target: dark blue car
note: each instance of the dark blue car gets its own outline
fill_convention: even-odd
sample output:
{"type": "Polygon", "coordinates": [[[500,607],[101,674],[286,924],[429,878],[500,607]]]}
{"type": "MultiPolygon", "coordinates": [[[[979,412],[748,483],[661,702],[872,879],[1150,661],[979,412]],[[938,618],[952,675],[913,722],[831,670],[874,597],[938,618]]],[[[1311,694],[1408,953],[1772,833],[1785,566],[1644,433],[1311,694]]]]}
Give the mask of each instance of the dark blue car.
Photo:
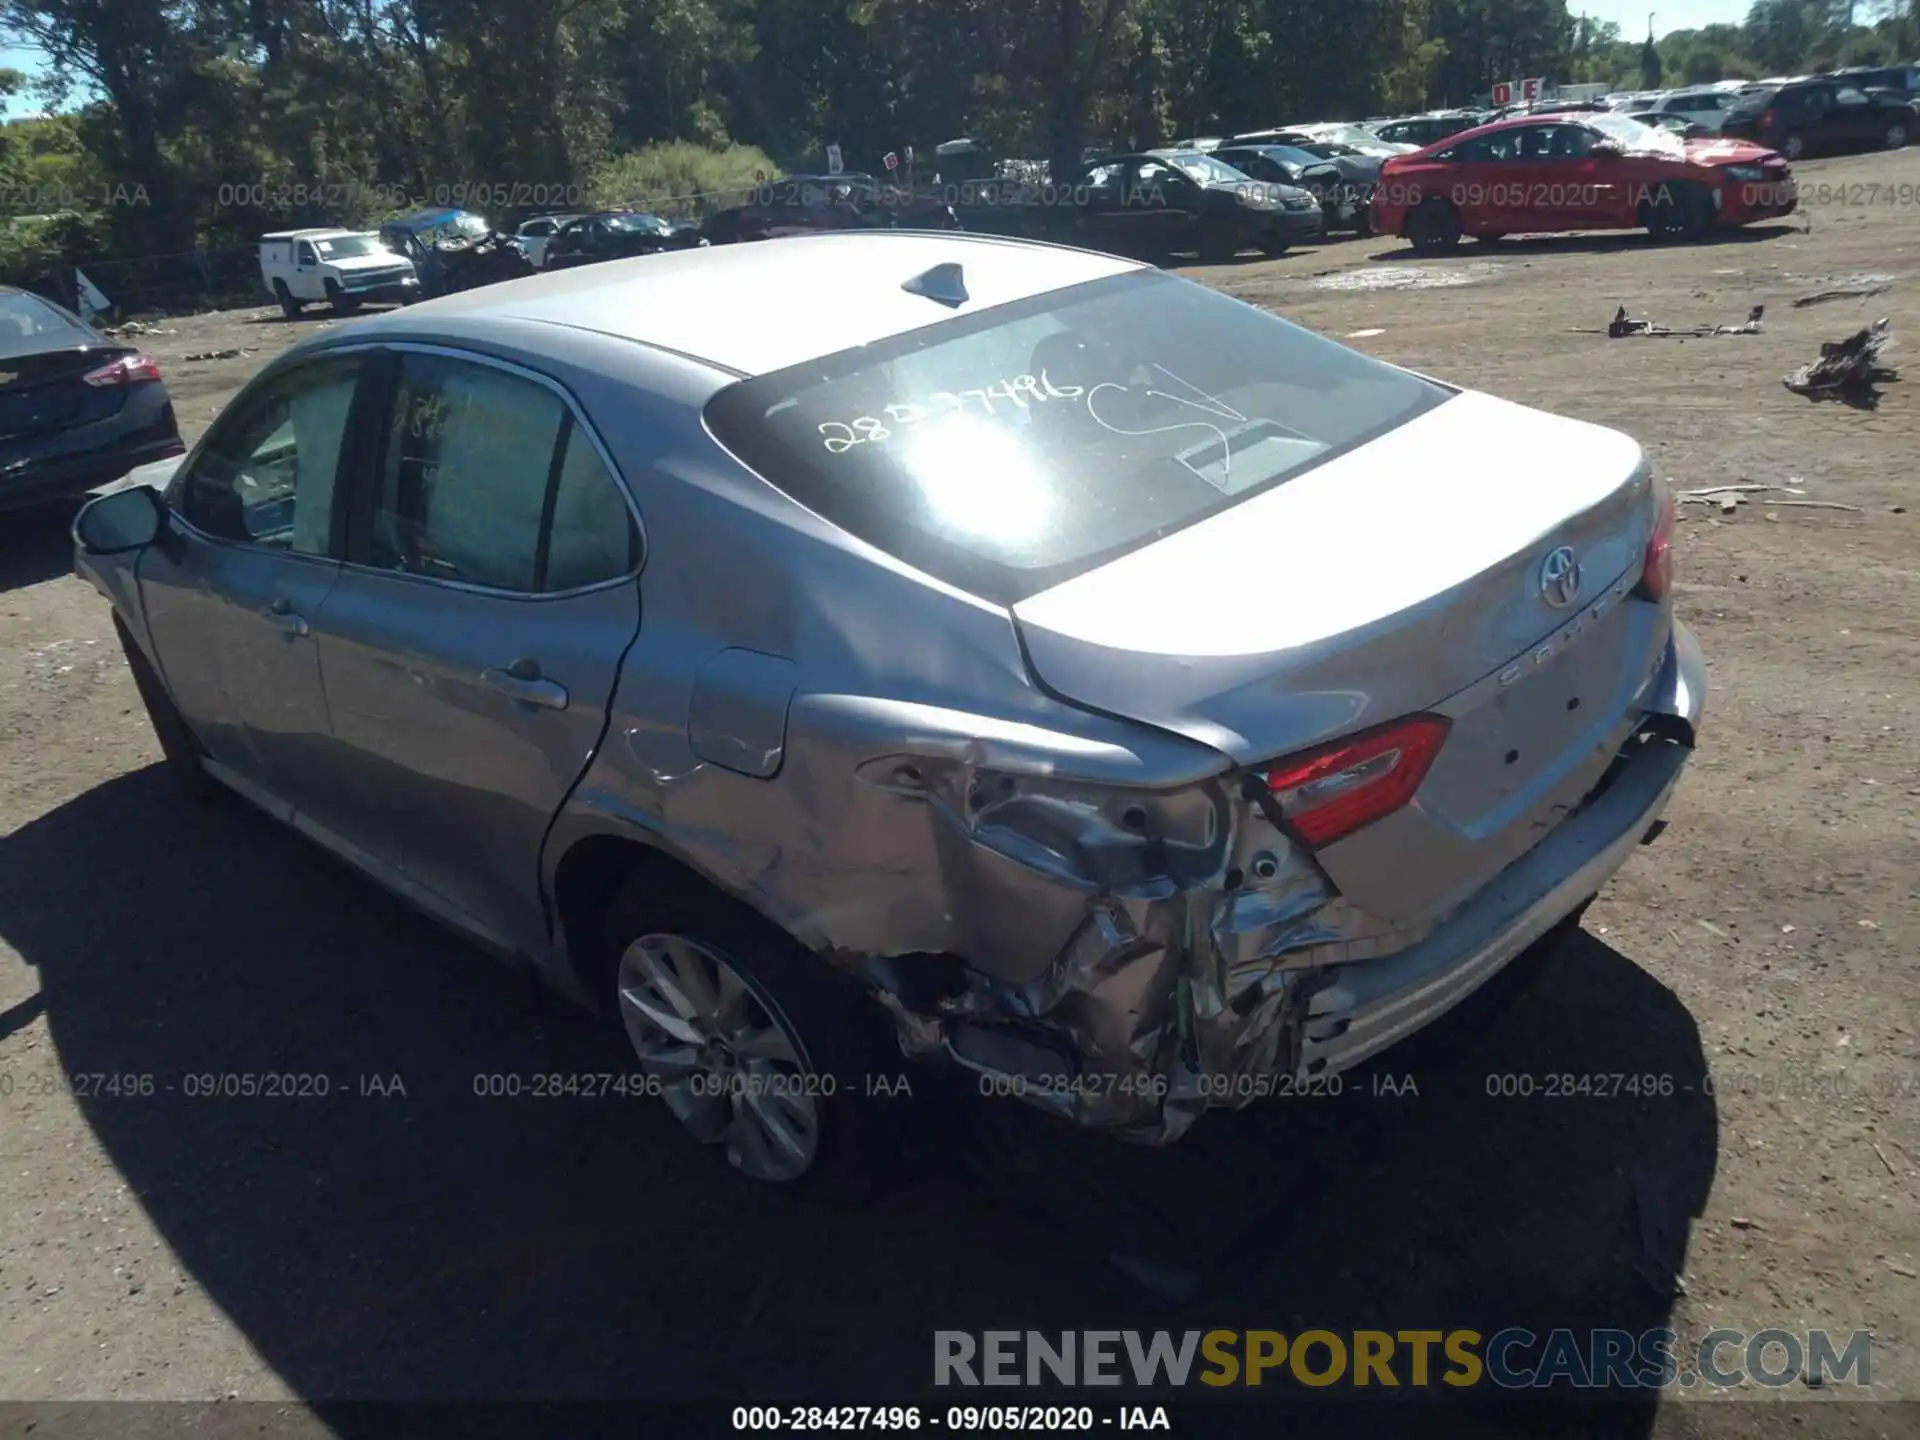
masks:
{"type": "Polygon", "coordinates": [[[67,309],[48,300],[11,287],[0,287],[0,511],[79,494],[120,477],[139,464],[184,453],[173,407],[155,361],[133,347],[109,340],[67,309]]]}

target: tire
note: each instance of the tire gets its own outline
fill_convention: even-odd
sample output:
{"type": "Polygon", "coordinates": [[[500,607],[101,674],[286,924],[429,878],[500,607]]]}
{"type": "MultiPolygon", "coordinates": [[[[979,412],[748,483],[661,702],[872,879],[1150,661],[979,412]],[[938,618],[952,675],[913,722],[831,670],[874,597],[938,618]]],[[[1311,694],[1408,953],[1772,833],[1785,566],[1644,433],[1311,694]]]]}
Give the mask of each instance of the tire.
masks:
{"type": "Polygon", "coordinates": [[[162,751],[164,769],[181,793],[195,802],[205,802],[221,789],[200,764],[205,752],[167,693],[163,683],[117,613],[113,617],[113,626],[162,751]]]}
{"type": "Polygon", "coordinates": [[[1450,251],[1458,245],[1463,233],[1463,222],[1459,211],[1451,202],[1434,196],[1422,202],[1407,220],[1408,238],[1416,252],[1422,254],[1436,254],[1450,251]]]}
{"type": "Polygon", "coordinates": [[[1658,194],[1644,206],[1644,222],[1648,231],[1656,240],[1668,243],[1696,243],[1705,237],[1712,224],[1712,204],[1706,193],[1696,185],[1680,183],[1663,186],[1658,194]]]}
{"type": "Polygon", "coordinates": [[[1260,248],[1263,254],[1272,259],[1277,259],[1286,255],[1290,248],[1291,243],[1287,238],[1276,236],[1271,236],[1262,241],[1260,248]]]}
{"type": "Polygon", "coordinates": [[[1376,233],[1373,225],[1370,200],[1359,205],[1355,215],[1355,234],[1361,238],[1370,238],[1376,233]]]}
{"type": "Polygon", "coordinates": [[[667,1107],[698,1141],[725,1149],[731,1166],[760,1183],[838,1198],[863,1196],[873,1172],[860,1148],[873,1129],[864,1096],[871,1067],[882,1054],[880,1023],[853,983],[746,906],[682,883],[638,876],[610,906],[604,938],[609,963],[604,992],[644,1071],[663,1080],[667,1107]],[[731,977],[681,981],[683,996],[705,991],[731,999],[717,1008],[733,1016],[719,1025],[686,1019],[654,976],[716,975],[723,966],[731,977]],[[696,1051],[655,1019],[656,1014],[692,1027],[687,1033],[703,1035],[701,1069],[681,1062],[696,1051]],[[775,1127],[758,1123],[754,1114],[773,1114],[805,1154],[767,1142],[775,1127]]]}
{"type": "Polygon", "coordinates": [[[1473,238],[1480,244],[1491,245],[1499,243],[1505,239],[1505,233],[1496,231],[1476,234],[1473,238]]]}
{"type": "Polygon", "coordinates": [[[1804,137],[1798,132],[1789,132],[1783,138],[1778,150],[1787,160],[1796,162],[1803,158],[1806,152],[1804,137]]]}
{"type": "Polygon", "coordinates": [[[1909,126],[1904,122],[1896,121],[1889,124],[1884,134],[1884,147],[1889,150],[1900,150],[1905,148],[1909,139],[1909,126]]]}
{"type": "Polygon", "coordinates": [[[359,301],[344,294],[336,282],[330,279],[324,281],[330,307],[336,315],[351,314],[359,308],[359,301]]]}
{"type": "Polygon", "coordinates": [[[1204,264],[1226,264],[1238,254],[1241,247],[1236,226],[1233,221],[1222,215],[1210,215],[1203,218],[1198,228],[1197,240],[1198,254],[1204,264]]]}
{"type": "Polygon", "coordinates": [[[290,320],[297,319],[302,312],[302,303],[293,297],[284,280],[276,278],[273,282],[273,290],[274,296],[282,311],[284,318],[290,320]]]}

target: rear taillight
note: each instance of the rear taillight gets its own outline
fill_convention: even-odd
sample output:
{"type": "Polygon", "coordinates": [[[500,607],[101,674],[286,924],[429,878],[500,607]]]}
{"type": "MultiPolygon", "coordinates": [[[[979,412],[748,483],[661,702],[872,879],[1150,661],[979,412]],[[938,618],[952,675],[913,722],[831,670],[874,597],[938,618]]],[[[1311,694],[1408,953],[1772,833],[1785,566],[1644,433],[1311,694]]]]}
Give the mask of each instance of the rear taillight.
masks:
{"type": "Polygon", "coordinates": [[[105,365],[84,374],[82,378],[87,384],[99,387],[133,384],[148,381],[159,381],[161,377],[157,363],[145,353],[135,353],[119,357],[105,365]]]}
{"type": "Polygon", "coordinates": [[[1306,845],[1318,848],[1346,836],[1407,804],[1419,787],[1447,735],[1450,722],[1441,716],[1421,715],[1403,719],[1273,763],[1266,772],[1266,784],[1293,833],[1306,845]]]}
{"type": "Polygon", "coordinates": [[[1656,482],[1659,499],[1654,527],[1645,549],[1641,579],[1636,592],[1641,598],[1656,601],[1664,599],[1671,589],[1673,578],[1672,544],[1676,514],[1676,503],[1672,492],[1664,483],[1656,482]]]}

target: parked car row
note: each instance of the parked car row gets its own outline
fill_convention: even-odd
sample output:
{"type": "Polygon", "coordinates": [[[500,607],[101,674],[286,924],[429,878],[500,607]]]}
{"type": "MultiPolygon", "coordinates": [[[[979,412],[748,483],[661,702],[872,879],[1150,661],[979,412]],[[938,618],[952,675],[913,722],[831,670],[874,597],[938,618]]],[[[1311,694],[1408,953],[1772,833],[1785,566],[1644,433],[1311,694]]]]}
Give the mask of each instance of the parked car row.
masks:
{"type": "MultiPolygon", "coordinates": [[[[1780,165],[1819,150],[1904,147],[1920,132],[1920,68],[1911,64],[1581,99],[1542,99],[1494,111],[1452,109],[1358,123],[1319,122],[1183,140],[1164,150],[1094,157],[1040,216],[1006,220],[1029,202],[990,202],[989,228],[1060,238],[1129,253],[1192,253],[1216,261],[1253,247],[1273,255],[1324,232],[1388,230],[1429,249],[1522,231],[1644,227],[1667,236],[1696,237],[1710,228],[1792,213],[1794,203],[1780,165]],[[1669,190],[1655,203],[1636,191],[1645,173],[1664,175],[1669,190]],[[1386,167],[1395,167],[1395,192],[1376,204],[1386,167]],[[1701,151],[1698,143],[1717,137],[1751,144],[1701,151]]],[[[261,239],[262,279],[289,318],[315,302],[345,313],[370,300],[410,300],[530,273],[660,252],[834,230],[962,227],[950,196],[919,193],[858,173],[790,175],[765,183],[696,226],[625,209],[529,218],[509,237],[469,211],[424,212],[387,223],[376,235],[333,229],[276,232],[261,239]]],[[[970,140],[935,147],[940,158],[957,159],[970,140]]]]}
{"type": "Polygon", "coordinates": [[[1706,132],[1760,141],[1794,161],[1810,153],[1902,148],[1920,135],[1920,64],[1874,67],[1849,67],[1813,75],[1772,77],[1757,81],[1729,81],[1663,92],[1629,92],[1606,97],[1613,109],[1637,116],[1679,117],[1706,132]]]}

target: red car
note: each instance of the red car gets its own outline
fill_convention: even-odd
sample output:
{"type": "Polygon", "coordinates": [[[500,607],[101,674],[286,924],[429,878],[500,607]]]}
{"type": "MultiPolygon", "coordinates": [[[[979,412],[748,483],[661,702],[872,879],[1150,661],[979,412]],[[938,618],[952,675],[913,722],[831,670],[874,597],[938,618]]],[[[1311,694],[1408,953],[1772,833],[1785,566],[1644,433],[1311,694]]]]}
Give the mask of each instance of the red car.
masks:
{"type": "Polygon", "coordinates": [[[1798,195],[1787,163],[1778,153],[1751,142],[1713,137],[1689,140],[1612,113],[1574,112],[1517,117],[1469,130],[1419,151],[1387,160],[1372,202],[1375,231],[1402,236],[1423,254],[1450,249],[1465,235],[1491,241],[1508,234],[1643,228],[1661,238],[1696,241],[1717,225],[1741,225],[1793,213],[1798,195]]]}

